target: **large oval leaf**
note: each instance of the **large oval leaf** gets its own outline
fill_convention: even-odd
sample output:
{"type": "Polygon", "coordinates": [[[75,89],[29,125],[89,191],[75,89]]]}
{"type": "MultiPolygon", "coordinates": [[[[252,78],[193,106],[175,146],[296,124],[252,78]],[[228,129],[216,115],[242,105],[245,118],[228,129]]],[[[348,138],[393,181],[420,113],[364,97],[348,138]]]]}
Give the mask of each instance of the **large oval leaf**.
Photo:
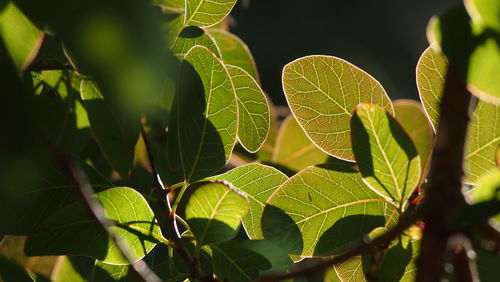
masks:
{"type": "Polygon", "coordinates": [[[237,104],[232,83],[229,75],[222,63],[213,53],[204,47],[194,46],[185,57],[181,67],[181,79],[177,84],[176,99],[169,129],[169,142],[176,144],[171,151],[178,150],[180,154],[180,159],[184,174],[184,179],[188,181],[195,181],[210,175],[222,168],[228,161],[236,140],[238,119],[237,110],[237,104]]]}
{"type": "Polygon", "coordinates": [[[260,81],[256,65],[253,57],[248,47],[240,38],[233,34],[227,31],[220,29],[212,28],[207,30],[208,34],[215,40],[216,44],[219,49],[221,56],[222,60],[227,64],[237,66],[241,68],[250,74],[256,81],[260,83],[260,81]]]}
{"type": "Polygon", "coordinates": [[[293,115],[289,115],[282,123],[277,136],[275,146],[272,157],[272,162],[280,165],[297,172],[309,166],[324,163],[328,160],[329,155],[319,149],[316,145],[312,143],[298,123],[293,115]]]}
{"type": "Polygon", "coordinates": [[[185,25],[192,25],[202,27],[207,27],[215,25],[224,19],[230,12],[234,6],[237,0],[185,0],[185,25]]]}
{"type": "Polygon", "coordinates": [[[411,139],[392,116],[381,108],[377,106],[369,104],[360,104],[357,108],[351,120],[351,125],[352,145],[357,164],[365,182],[375,191],[381,195],[397,202],[402,209],[404,202],[405,202],[419,183],[421,175],[420,157],[411,139]]]}
{"type": "Polygon", "coordinates": [[[223,242],[232,239],[237,233],[240,223],[241,218],[248,212],[248,203],[247,199],[233,188],[226,184],[221,182],[213,182],[201,186],[190,196],[185,211],[186,219],[197,241],[197,249],[206,244],[223,242]]]}
{"type": "Polygon", "coordinates": [[[304,170],[295,175],[283,184],[270,198],[263,214],[262,225],[264,237],[271,240],[291,253],[304,256],[327,255],[341,251],[350,245],[361,240],[365,234],[377,227],[392,224],[398,217],[397,207],[374,192],[364,184],[359,174],[349,166],[341,165],[332,165],[326,168],[311,167],[304,170]]]}
{"type": "Polygon", "coordinates": [[[287,176],[275,168],[260,164],[247,164],[231,170],[226,173],[212,177],[209,179],[218,180],[224,180],[232,184],[232,185],[246,194],[249,200],[249,206],[250,208],[248,214],[243,217],[243,225],[248,235],[252,239],[262,239],[261,219],[265,204],[272,193],[283,183],[289,178],[287,176]]]}
{"type": "Polygon", "coordinates": [[[239,67],[230,65],[227,65],[227,69],[232,80],[238,104],[239,120],[238,125],[238,137],[241,145],[250,152],[256,152],[262,146],[268,135],[270,127],[270,112],[266,97],[258,84],[246,71],[239,67]]]}
{"type": "Polygon", "coordinates": [[[169,44],[171,49],[175,55],[180,57],[184,57],[189,50],[193,47],[197,45],[204,46],[218,56],[219,56],[219,52],[217,47],[211,37],[202,29],[198,27],[194,26],[189,26],[182,29],[176,37],[169,44]]]}
{"type": "MultiPolygon", "coordinates": [[[[75,202],[63,208],[40,224],[35,231],[29,235],[25,248],[26,255],[62,255],[66,254],[91,256],[107,263],[116,264],[126,264],[130,263],[122,255],[115,243],[104,233],[101,227],[91,215],[86,205],[81,202],[75,202]]],[[[142,195],[133,189],[126,187],[116,187],[99,193],[95,195],[105,209],[105,215],[109,220],[114,221],[117,225],[110,228],[110,232],[112,232],[129,247],[129,255],[135,261],[142,259],[159,242],[153,237],[162,237],[160,229],[148,204],[142,195]]]]}
{"type": "Polygon", "coordinates": [[[285,95],[292,112],[307,135],[317,146],[330,155],[343,159],[352,161],[354,158],[351,147],[349,121],[354,109],[359,103],[366,102],[382,106],[392,114],[393,110],[391,102],[382,86],[371,76],[362,70],[344,60],[329,56],[307,56],[296,60],[286,65],[283,70],[282,82],[285,95]]]}

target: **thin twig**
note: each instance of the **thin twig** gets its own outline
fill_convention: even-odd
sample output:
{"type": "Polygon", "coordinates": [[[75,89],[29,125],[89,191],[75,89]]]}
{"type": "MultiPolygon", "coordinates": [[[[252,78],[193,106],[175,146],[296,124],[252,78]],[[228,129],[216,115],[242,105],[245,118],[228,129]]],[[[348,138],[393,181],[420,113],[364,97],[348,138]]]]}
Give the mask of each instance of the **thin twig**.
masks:
{"type": "Polygon", "coordinates": [[[330,258],[317,264],[312,265],[285,273],[281,274],[266,276],[257,281],[265,282],[278,281],[310,275],[339,263],[343,262],[355,256],[363,253],[375,247],[389,243],[403,232],[420,218],[422,212],[421,208],[417,208],[414,212],[407,216],[403,216],[397,225],[382,235],[374,239],[370,239],[367,237],[358,245],[336,256],[330,258]]]}

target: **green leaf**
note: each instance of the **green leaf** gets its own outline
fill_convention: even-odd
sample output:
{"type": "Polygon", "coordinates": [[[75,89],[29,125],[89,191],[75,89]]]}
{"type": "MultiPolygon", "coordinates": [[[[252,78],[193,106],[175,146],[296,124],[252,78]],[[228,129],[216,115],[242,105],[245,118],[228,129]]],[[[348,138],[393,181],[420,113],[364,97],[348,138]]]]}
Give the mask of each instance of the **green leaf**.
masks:
{"type": "Polygon", "coordinates": [[[218,56],[219,56],[219,51],[217,47],[211,37],[202,29],[198,27],[194,26],[189,26],[184,28],[174,40],[170,44],[170,48],[175,55],[180,57],[184,57],[187,52],[193,47],[197,45],[206,47],[208,49],[218,56]]]}
{"type": "Polygon", "coordinates": [[[15,262],[4,257],[4,256],[0,255],[0,279],[3,281],[9,281],[30,282],[35,281],[28,273],[24,268],[15,262]]]}
{"type": "MultiPolygon", "coordinates": [[[[500,140],[500,106],[496,106],[480,100],[472,113],[466,138],[465,153],[465,181],[472,184],[477,183],[478,177],[495,166],[495,153],[500,140]]],[[[433,126],[436,129],[439,116],[439,106],[441,98],[443,94],[444,85],[448,64],[443,55],[438,53],[429,47],[422,55],[417,66],[417,84],[422,102],[427,115],[433,126]]]]}
{"type": "Polygon", "coordinates": [[[169,130],[169,141],[172,147],[172,152],[177,149],[180,153],[180,159],[184,174],[184,179],[189,182],[195,181],[211,175],[225,165],[228,161],[236,140],[237,130],[237,104],[230,76],[220,60],[214,54],[204,47],[194,46],[185,57],[180,70],[181,80],[177,85],[176,101],[169,130]]]}
{"type": "Polygon", "coordinates": [[[306,167],[313,165],[324,163],[328,160],[329,156],[312,143],[298,123],[293,115],[289,115],[282,123],[277,136],[272,158],[272,162],[283,166],[297,172],[306,167]]]}
{"type": "Polygon", "coordinates": [[[263,255],[248,248],[237,241],[229,241],[216,245],[212,245],[210,246],[213,252],[214,273],[217,278],[229,281],[249,281],[257,279],[260,271],[271,268],[271,264],[263,255]]]}
{"type": "MultiPolygon", "coordinates": [[[[495,200],[500,200],[500,169],[496,167],[489,171],[484,174],[479,178],[477,186],[472,189],[468,194],[470,198],[472,203],[475,204],[495,200]]],[[[500,214],[494,217],[495,220],[500,222],[500,214]]]]}
{"type": "Polygon", "coordinates": [[[44,33],[37,28],[17,7],[10,1],[5,8],[0,13],[0,34],[6,48],[13,60],[17,68],[22,72],[30,65],[35,58],[42,44],[44,36],[44,33]]]}
{"type": "Polygon", "coordinates": [[[242,146],[250,152],[256,152],[262,146],[268,135],[270,127],[270,112],[266,97],[257,82],[244,70],[238,66],[227,65],[227,69],[232,80],[238,104],[238,137],[242,146]]]}
{"type": "Polygon", "coordinates": [[[220,182],[213,182],[201,186],[191,195],[186,206],[185,214],[187,222],[197,241],[197,249],[206,244],[223,242],[232,239],[237,233],[240,223],[241,218],[248,212],[248,202],[246,198],[228,185],[220,182]]]}
{"type": "Polygon", "coordinates": [[[498,277],[498,268],[500,265],[500,258],[497,253],[492,252],[488,252],[482,249],[476,249],[477,258],[476,260],[477,264],[477,268],[480,280],[481,281],[495,281],[498,277]]]}
{"type": "Polygon", "coordinates": [[[223,174],[208,178],[211,180],[223,180],[229,182],[236,188],[246,194],[249,201],[249,213],[243,217],[243,225],[248,235],[252,239],[262,239],[263,237],[261,226],[261,219],[265,204],[273,192],[289,178],[287,176],[275,168],[260,164],[248,164],[233,169],[223,174]]]}
{"type": "Polygon", "coordinates": [[[95,263],[95,259],[87,257],[75,256],[65,256],[61,257],[57,267],[51,277],[54,282],[63,282],[67,281],[78,282],[82,282],[91,281],[92,272],[94,271],[95,263]]]}
{"type": "Polygon", "coordinates": [[[164,7],[167,8],[172,11],[183,12],[184,10],[185,4],[185,0],[154,0],[153,3],[155,3],[164,7]]]}
{"type": "MultiPolygon", "coordinates": [[[[26,243],[25,249],[26,255],[61,255],[66,254],[90,256],[107,263],[116,264],[128,264],[127,260],[122,256],[120,251],[112,240],[106,236],[101,227],[91,215],[86,205],[81,202],[75,202],[63,208],[40,224],[35,231],[31,233],[26,243]]],[[[95,195],[105,209],[106,218],[117,223],[117,226],[111,227],[110,231],[114,233],[129,246],[130,255],[135,262],[141,259],[159,242],[153,237],[162,237],[160,229],[156,222],[153,212],[142,195],[130,188],[124,187],[116,187],[99,193],[95,195]]]]}
{"type": "Polygon", "coordinates": [[[468,0],[463,2],[467,10],[472,19],[475,23],[485,27],[489,27],[496,30],[496,32],[500,33],[500,5],[499,1],[493,0],[468,0]]]}
{"type": "Polygon", "coordinates": [[[421,174],[420,158],[413,143],[410,138],[393,117],[381,108],[377,106],[369,104],[360,104],[357,108],[351,120],[352,145],[355,157],[364,181],[375,191],[379,194],[395,201],[402,209],[405,202],[419,183],[421,174]]]}
{"type": "Polygon", "coordinates": [[[270,99],[266,94],[266,99],[268,102],[270,113],[270,128],[269,133],[260,150],[256,152],[257,159],[263,162],[271,161],[278,132],[279,127],[279,123],[275,111],[274,106],[270,100],[270,99]]]}
{"type": "Polygon", "coordinates": [[[380,83],[367,73],[346,61],[335,57],[318,55],[300,58],[286,65],[283,70],[282,82],[285,95],[292,112],[307,135],[318,147],[330,155],[346,160],[353,161],[354,157],[351,149],[349,120],[355,107],[360,103],[365,102],[376,104],[384,107],[389,113],[393,113],[392,103],[380,83]]]}
{"type": "Polygon", "coordinates": [[[395,117],[396,119],[407,133],[413,142],[420,157],[421,161],[421,169],[422,175],[425,175],[426,168],[432,151],[433,143],[433,130],[421,104],[413,100],[406,100],[402,99],[400,100],[396,100],[393,104],[395,112],[395,117]]]}
{"type": "Polygon", "coordinates": [[[135,275],[131,273],[129,265],[115,265],[107,264],[97,261],[96,260],[95,267],[93,274],[92,281],[99,281],[103,282],[106,281],[112,281],[110,282],[117,281],[128,282],[135,281],[139,282],[140,281],[135,275]]]}
{"type": "Polygon", "coordinates": [[[243,69],[249,74],[260,84],[260,80],[255,62],[253,57],[248,47],[240,38],[233,34],[227,31],[220,29],[212,28],[207,30],[208,34],[214,39],[217,46],[219,50],[221,57],[225,64],[237,66],[243,69]]]}
{"type": "Polygon", "coordinates": [[[127,177],[133,163],[134,153],[134,148],[137,142],[140,132],[140,116],[126,111],[120,107],[119,102],[103,97],[96,85],[88,81],[82,81],[81,86],[81,93],[88,115],[92,132],[100,147],[110,164],[123,178],[127,177]]]}
{"type": "Polygon", "coordinates": [[[185,12],[186,14],[184,23],[187,25],[192,25],[202,27],[209,27],[215,25],[223,20],[230,12],[234,6],[237,0],[185,0],[185,12]]]}
{"type": "Polygon", "coordinates": [[[262,222],[262,227],[265,238],[270,240],[290,253],[306,256],[328,255],[339,252],[354,243],[358,243],[366,234],[376,227],[392,225],[398,219],[398,211],[395,205],[378,195],[365,185],[358,172],[349,166],[343,165],[330,165],[322,167],[310,167],[303,170],[286,181],[270,198],[264,210],[262,222]]]}

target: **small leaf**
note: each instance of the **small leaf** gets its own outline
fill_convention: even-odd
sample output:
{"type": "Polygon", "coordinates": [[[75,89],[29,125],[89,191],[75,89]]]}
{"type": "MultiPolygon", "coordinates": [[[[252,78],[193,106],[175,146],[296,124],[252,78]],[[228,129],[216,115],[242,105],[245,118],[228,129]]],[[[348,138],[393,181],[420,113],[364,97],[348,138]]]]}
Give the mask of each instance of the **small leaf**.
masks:
{"type": "Polygon", "coordinates": [[[422,175],[425,175],[426,168],[429,160],[433,145],[433,130],[428,120],[421,104],[413,100],[404,100],[403,99],[394,101],[395,118],[407,133],[413,142],[421,159],[421,169],[422,175]]]}
{"type": "MultiPolygon", "coordinates": [[[[124,258],[114,242],[104,234],[100,226],[91,215],[86,205],[81,202],[75,202],[63,208],[40,224],[35,231],[31,233],[24,248],[27,255],[62,255],[66,254],[90,256],[111,264],[128,264],[128,261],[124,258]]],[[[142,259],[159,241],[151,236],[162,237],[160,229],[156,222],[153,212],[142,195],[130,188],[124,187],[116,187],[99,193],[95,195],[105,209],[106,217],[110,220],[116,222],[117,226],[111,227],[110,231],[114,233],[129,246],[130,256],[136,261],[142,259]]]]}
{"type": "Polygon", "coordinates": [[[234,6],[237,0],[185,0],[185,12],[186,14],[184,23],[187,25],[192,25],[202,27],[209,27],[215,25],[224,19],[230,12],[234,6]]]}
{"type": "Polygon", "coordinates": [[[96,85],[88,81],[82,81],[81,86],[81,95],[87,110],[92,132],[100,147],[110,164],[123,178],[127,177],[132,166],[134,155],[134,149],[140,133],[140,116],[133,113],[127,112],[120,106],[118,101],[114,101],[103,97],[96,85]]]}
{"type": "Polygon", "coordinates": [[[184,28],[174,40],[174,41],[170,43],[170,48],[176,56],[184,57],[187,52],[193,47],[197,45],[206,47],[208,49],[218,56],[219,56],[219,52],[214,42],[210,36],[206,34],[204,30],[198,27],[194,26],[189,26],[184,28]]]}
{"type": "Polygon", "coordinates": [[[250,208],[248,214],[243,217],[243,225],[248,235],[252,239],[262,239],[263,237],[261,226],[262,213],[266,202],[273,192],[289,178],[278,170],[274,168],[260,164],[248,164],[233,169],[223,174],[208,178],[211,180],[224,180],[230,183],[236,188],[246,194],[248,198],[250,208]]]}
{"type": "Polygon", "coordinates": [[[229,241],[216,245],[210,245],[213,252],[214,273],[217,278],[229,281],[249,281],[257,279],[260,271],[271,268],[270,262],[262,255],[246,247],[237,241],[229,241]]]}
{"type": "Polygon", "coordinates": [[[346,165],[331,165],[322,167],[310,167],[303,170],[286,181],[270,198],[264,210],[262,222],[264,237],[292,254],[305,256],[330,255],[343,250],[347,247],[362,240],[363,236],[377,227],[391,225],[398,219],[398,212],[396,206],[374,192],[364,184],[358,172],[346,165]]]}
{"type": "Polygon", "coordinates": [[[346,160],[353,161],[354,157],[351,149],[349,121],[356,105],[363,102],[376,104],[381,106],[392,114],[393,110],[391,102],[385,91],[378,81],[362,70],[344,60],[329,56],[308,56],[295,60],[284,67],[282,80],[284,92],[292,112],[307,135],[318,147],[330,155],[346,160]]]}
{"type": "Polygon", "coordinates": [[[236,140],[238,122],[237,109],[237,104],[232,83],[229,75],[222,63],[214,54],[204,47],[194,46],[185,57],[180,70],[181,81],[177,83],[176,100],[172,114],[168,137],[171,148],[170,152],[179,151],[179,158],[181,162],[174,165],[181,165],[184,173],[184,179],[189,182],[199,180],[212,174],[224,166],[228,162],[236,140]]]}
{"type": "Polygon", "coordinates": [[[283,166],[297,172],[309,166],[325,163],[328,159],[329,155],[322,151],[309,139],[300,126],[293,115],[289,115],[282,123],[277,136],[275,146],[273,153],[272,162],[283,166]]]}
{"type": "Polygon", "coordinates": [[[238,230],[241,218],[248,212],[248,203],[247,199],[232,188],[225,184],[217,182],[202,185],[191,195],[186,206],[185,214],[187,222],[191,229],[197,241],[197,246],[198,250],[202,245],[213,243],[217,243],[230,240],[235,236],[238,230]]]}
{"type": "Polygon", "coordinates": [[[375,191],[379,194],[397,202],[402,209],[404,203],[419,183],[421,174],[420,158],[413,143],[410,138],[393,117],[381,108],[377,106],[369,104],[360,104],[357,108],[351,120],[352,145],[355,157],[364,181],[375,191]]]}
{"type": "Polygon", "coordinates": [[[256,152],[262,146],[268,135],[270,127],[270,117],[269,106],[266,97],[258,84],[246,71],[237,66],[227,65],[227,69],[232,80],[238,104],[239,119],[238,124],[238,137],[242,146],[250,152],[256,152]]]}
{"type": "Polygon", "coordinates": [[[35,58],[42,44],[44,36],[44,33],[37,28],[12,2],[9,2],[5,8],[0,13],[0,34],[6,48],[18,69],[22,72],[30,65],[35,58]]]}
{"type": "Polygon", "coordinates": [[[233,34],[227,31],[220,29],[212,28],[207,30],[208,34],[214,39],[216,44],[219,49],[221,57],[225,64],[237,66],[243,69],[249,74],[260,84],[260,80],[255,62],[255,61],[248,47],[240,38],[233,34]]]}

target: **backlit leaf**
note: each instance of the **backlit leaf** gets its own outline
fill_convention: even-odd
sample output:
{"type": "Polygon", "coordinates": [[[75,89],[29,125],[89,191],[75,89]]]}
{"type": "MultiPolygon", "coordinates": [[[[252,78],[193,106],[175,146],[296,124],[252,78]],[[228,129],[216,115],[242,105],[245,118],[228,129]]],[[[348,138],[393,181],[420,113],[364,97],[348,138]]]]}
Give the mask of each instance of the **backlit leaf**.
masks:
{"type": "Polygon", "coordinates": [[[197,241],[198,250],[202,245],[227,241],[233,238],[238,230],[241,219],[248,211],[248,201],[244,196],[226,184],[219,182],[215,182],[205,184],[198,188],[190,197],[186,206],[185,212],[187,221],[197,241]]]}
{"type": "Polygon", "coordinates": [[[329,155],[322,151],[309,139],[300,126],[293,115],[289,115],[282,123],[277,136],[273,155],[272,162],[276,163],[297,172],[306,167],[313,165],[324,163],[328,160],[329,155]]]}
{"type": "MultiPolygon", "coordinates": [[[[124,258],[114,242],[102,231],[101,227],[91,215],[86,205],[81,202],[75,202],[68,205],[41,223],[34,232],[29,235],[25,248],[26,255],[61,255],[66,254],[90,256],[111,264],[128,264],[128,261],[124,258]]],[[[151,209],[143,196],[133,189],[125,187],[116,187],[99,193],[95,195],[105,209],[106,217],[118,224],[109,230],[114,233],[129,246],[130,256],[136,261],[142,259],[158,242],[152,235],[159,237],[162,236],[151,209]]]]}
{"type": "MultiPolygon", "coordinates": [[[[478,181],[478,185],[471,190],[468,194],[473,204],[495,200],[500,201],[500,169],[495,167],[481,176],[478,181]]],[[[500,222],[500,214],[494,217],[496,221],[500,222]]]]}
{"type": "Polygon", "coordinates": [[[495,0],[465,0],[464,3],[467,10],[473,21],[481,26],[490,27],[500,33],[500,2],[495,0]]]}
{"type": "Polygon", "coordinates": [[[410,138],[393,117],[381,108],[377,106],[369,104],[360,104],[357,108],[351,120],[351,124],[352,144],[355,157],[361,173],[365,182],[375,191],[381,195],[397,202],[401,208],[405,202],[419,183],[421,174],[420,158],[413,143],[410,138]]]}
{"type": "Polygon", "coordinates": [[[246,71],[237,66],[227,65],[227,69],[232,80],[238,104],[238,119],[238,137],[241,145],[250,152],[256,152],[262,146],[268,135],[270,127],[270,117],[269,106],[266,97],[258,84],[246,71]]]}
{"type": "Polygon", "coordinates": [[[269,133],[260,150],[256,152],[256,156],[258,160],[263,161],[261,162],[271,161],[277,136],[279,125],[276,114],[274,106],[270,100],[270,99],[266,94],[266,98],[268,102],[270,113],[270,126],[269,133]]]}
{"type": "Polygon", "coordinates": [[[54,271],[51,277],[52,281],[57,282],[63,282],[67,281],[78,282],[85,282],[91,280],[92,273],[94,269],[96,260],[88,257],[78,256],[65,256],[63,257],[59,257],[58,266],[54,271]]]}
{"type": "Polygon", "coordinates": [[[188,26],[183,29],[174,40],[170,44],[170,48],[176,56],[184,57],[189,50],[196,45],[204,46],[218,56],[219,56],[219,52],[214,42],[210,36],[206,34],[204,30],[198,27],[194,26],[188,26]]]}
{"type": "Polygon", "coordinates": [[[192,25],[202,27],[207,27],[215,25],[224,19],[230,12],[234,6],[237,0],[185,0],[185,12],[186,14],[184,23],[187,25],[192,25]]]}
{"type": "Polygon", "coordinates": [[[253,57],[248,47],[240,38],[233,34],[227,31],[220,29],[212,28],[207,30],[208,34],[214,39],[220,51],[221,57],[225,64],[237,66],[241,68],[247,72],[260,84],[260,81],[256,65],[253,57]]]}
{"type": "Polygon", "coordinates": [[[15,64],[20,71],[24,71],[31,63],[33,61],[39,50],[43,41],[44,33],[37,28],[12,2],[9,2],[5,8],[0,11],[0,34],[4,44],[15,64]]]}
{"type": "Polygon", "coordinates": [[[248,198],[250,208],[248,214],[243,217],[243,225],[248,235],[252,239],[262,239],[261,219],[265,204],[271,195],[288,177],[278,170],[274,168],[260,164],[250,164],[246,165],[240,166],[223,174],[208,178],[215,180],[224,180],[230,183],[236,188],[246,194],[248,198]]]}
{"type": "Polygon", "coordinates": [[[329,56],[308,56],[295,60],[284,67],[282,80],[284,92],[292,112],[300,125],[308,136],[317,146],[330,155],[343,159],[353,161],[354,157],[351,149],[349,121],[356,105],[363,102],[379,105],[392,114],[393,110],[391,102],[379,82],[362,70],[344,60],[329,56]]]}
{"type": "Polygon", "coordinates": [[[262,222],[264,237],[285,249],[291,254],[298,254],[306,257],[316,255],[327,255],[340,252],[349,246],[362,240],[363,236],[377,227],[391,225],[398,219],[398,212],[396,206],[374,192],[364,184],[360,174],[349,166],[341,165],[331,165],[327,167],[310,167],[303,170],[286,181],[270,198],[264,210],[262,222]]]}

